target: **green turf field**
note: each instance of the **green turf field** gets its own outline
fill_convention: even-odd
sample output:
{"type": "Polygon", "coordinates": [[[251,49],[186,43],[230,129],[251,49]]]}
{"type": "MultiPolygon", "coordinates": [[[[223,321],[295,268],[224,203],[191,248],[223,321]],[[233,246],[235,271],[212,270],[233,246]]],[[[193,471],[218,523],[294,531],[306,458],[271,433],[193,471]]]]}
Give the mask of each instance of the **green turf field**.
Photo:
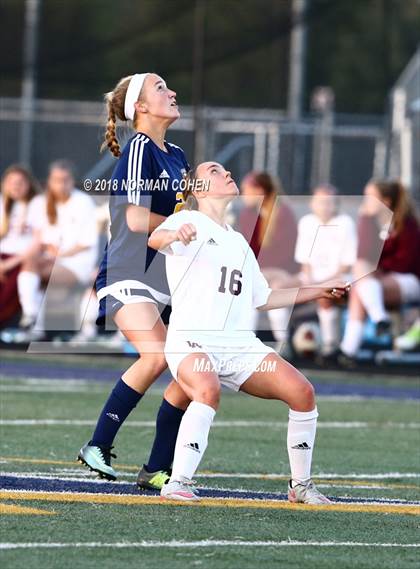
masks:
{"type": "MultiPolygon", "coordinates": [[[[320,415],[313,469],[316,480],[327,495],[338,498],[361,499],[365,502],[342,503],[337,509],[297,507],[280,500],[205,500],[199,505],[169,505],[141,495],[45,493],[50,480],[57,479],[76,485],[94,478],[75,462],[78,449],[89,437],[97,415],[110,389],[110,383],[20,379],[3,377],[1,385],[1,439],[2,473],[21,481],[30,476],[40,481],[39,493],[2,493],[2,543],[22,545],[15,550],[9,545],[1,551],[3,568],[117,567],[178,568],[191,567],[248,569],[256,567],[319,568],[418,568],[420,559],[419,538],[419,401],[339,398],[323,398],[318,403],[320,415]],[[418,504],[409,510],[406,501],[418,504]]],[[[285,493],[287,484],[288,465],[285,441],[287,414],[286,406],[225,392],[198,480],[201,487],[224,489],[250,491],[285,493]]],[[[154,432],[153,424],[163,388],[155,388],[145,397],[116,441],[120,480],[133,484],[138,465],[147,458],[154,432]]]]}

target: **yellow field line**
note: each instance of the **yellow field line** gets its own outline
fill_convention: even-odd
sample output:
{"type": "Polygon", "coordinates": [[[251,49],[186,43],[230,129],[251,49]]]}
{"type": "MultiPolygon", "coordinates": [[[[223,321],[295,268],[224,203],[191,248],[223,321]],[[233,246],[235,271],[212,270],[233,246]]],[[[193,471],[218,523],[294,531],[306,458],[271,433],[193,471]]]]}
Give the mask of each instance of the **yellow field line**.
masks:
{"type": "Polygon", "coordinates": [[[11,504],[6,504],[0,503],[0,514],[3,515],[53,515],[56,513],[50,511],[34,508],[17,505],[11,504]]]}
{"type": "Polygon", "coordinates": [[[264,500],[208,498],[203,498],[198,502],[191,503],[166,501],[157,496],[115,495],[84,493],[18,491],[0,491],[0,500],[32,500],[52,502],[112,504],[123,505],[172,505],[196,507],[218,507],[272,509],[335,512],[348,512],[375,513],[420,515],[420,507],[415,505],[369,504],[342,504],[320,505],[313,506],[272,500],[264,500]]]}
{"type": "MultiPolygon", "coordinates": [[[[328,484],[332,486],[339,485],[346,485],[357,486],[361,485],[387,489],[414,489],[419,490],[420,486],[413,484],[397,484],[380,482],[376,482],[361,480],[334,479],[332,478],[327,479],[313,478],[319,483],[324,484],[328,484]]],[[[35,459],[16,457],[0,457],[0,460],[13,463],[42,464],[68,466],[77,467],[77,461],[68,461],[45,459],[35,459]]],[[[140,467],[133,465],[117,464],[115,468],[130,471],[138,471],[140,467]]],[[[203,470],[198,473],[203,476],[207,474],[211,475],[216,474],[212,471],[203,470]]],[[[257,479],[266,480],[274,480],[272,476],[265,476],[263,474],[257,479]]],[[[287,480],[290,478],[286,476],[280,476],[275,478],[275,480],[287,480]]],[[[27,475],[31,475],[29,471],[27,475]]]]}

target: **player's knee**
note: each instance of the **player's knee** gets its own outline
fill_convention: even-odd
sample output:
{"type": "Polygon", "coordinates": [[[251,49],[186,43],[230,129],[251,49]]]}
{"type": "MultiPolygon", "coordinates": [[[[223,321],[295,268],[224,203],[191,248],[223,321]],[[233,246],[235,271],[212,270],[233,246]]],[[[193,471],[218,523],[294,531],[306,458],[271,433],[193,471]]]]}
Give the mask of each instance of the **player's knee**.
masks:
{"type": "Polygon", "coordinates": [[[303,386],[301,391],[302,403],[306,408],[313,409],[315,406],[315,390],[312,384],[308,381],[306,381],[303,386]]]}
{"type": "Polygon", "coordinates": [[[158,377],[162,373],[164,372],[167,367],[167,363],[163,353],[162,354],[158,353],[143,355],[142,358],[148,366],[150,372],[154,377],[158,377]]]}
{"type": "Polygon", "coordinates": [[[176,381],[172,380],[166,389],[164,393],[164,398],[167,402],[176,407],[185,411],[190,403],[190,399],[188,397],[176,381]]]}
{"type": "Polygon", "coordinates": [[[218,408],[220,399],[220,385],[216,383],[209,383],[199,387],[199,389],[197,390],[195,399],[200,402],[204,403],[216,409],[218,408]]]}

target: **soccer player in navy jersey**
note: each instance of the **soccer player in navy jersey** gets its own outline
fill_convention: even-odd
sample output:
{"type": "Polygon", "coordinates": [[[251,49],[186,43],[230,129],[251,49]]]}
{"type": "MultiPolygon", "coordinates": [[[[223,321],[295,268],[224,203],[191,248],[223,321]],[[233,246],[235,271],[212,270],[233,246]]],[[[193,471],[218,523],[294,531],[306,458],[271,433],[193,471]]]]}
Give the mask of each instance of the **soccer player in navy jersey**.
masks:
{"type": "MultiPolygon", "coordinates": [[[[77,459],[104,478],[115,481],[117,475],[111,464],[112,444],[120,427],[148,388],[167,367],[163,351],[167,331],[160,315],[170,299],[163,255],[148,247],[149,234],[168,217],[183,207],[181,182],[189,167],[182,149],[165,141],[166,130],[180,115],[176,101],[176,93],[168,88],[164,80],[156,73],[141,73],[121,79],[113,91],[105,95],[108,117],[104,144],[118,160],[113,172],[110,187],[111,236],[102,261],[96,283],[97,294],[100,302],[98,325],[110,317],[141,356],[122,376],[114,387],[100,415],[91,440],[81,448],[77,459]],[[116,135],[116,119],[132,122],[134,133],[121,151],[116,135]]],[[[189,401],[176,383],[172,382],[166,391],[157,417],[155,442],[148,463],[139,471],[138,484],[145,487],[160,488],[168,477],[166,471],[171,465],[179,425],[189,401]]]]}

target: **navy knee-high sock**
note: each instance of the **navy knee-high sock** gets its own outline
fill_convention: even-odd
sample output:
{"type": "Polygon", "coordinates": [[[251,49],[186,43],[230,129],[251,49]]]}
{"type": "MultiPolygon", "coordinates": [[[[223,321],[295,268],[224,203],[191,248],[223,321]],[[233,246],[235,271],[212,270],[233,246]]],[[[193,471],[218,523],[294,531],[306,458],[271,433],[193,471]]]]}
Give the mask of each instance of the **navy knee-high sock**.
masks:
{"type": "Polygon", "coordinates": [[[111,393],[100,415],[92,438],[89,444],[96,445],[100,445],[110,447],[119,429],[132,410],[136,407],[143,395],[137,392],[129,386],[120,378],[111,393]]]}
{"type": "Polygon", "coordinates": [[[172,465],[178,432],[181,421],[185,411],[172,405],[164,399],[163,400],[159,410],[156,421],[156,434],[149,460],[145,467],[148,472],[155,472],[161,470],[168,471],[172,465]]]}

